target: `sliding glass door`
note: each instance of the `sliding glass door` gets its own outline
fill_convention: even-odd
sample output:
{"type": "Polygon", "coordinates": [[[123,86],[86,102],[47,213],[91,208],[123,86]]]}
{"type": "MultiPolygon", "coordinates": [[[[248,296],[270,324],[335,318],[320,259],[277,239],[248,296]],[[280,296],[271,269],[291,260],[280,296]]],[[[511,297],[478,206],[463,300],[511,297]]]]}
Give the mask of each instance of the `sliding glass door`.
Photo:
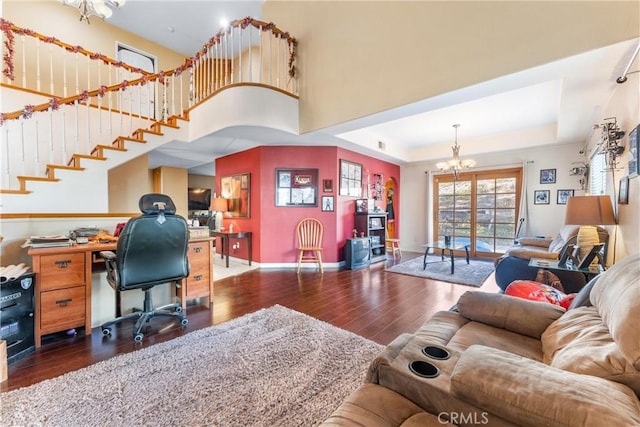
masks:
{"type": "Polygon", "coordinates": [[[468,244],[471,256],[494,256],[503,253],[513,242],[516,232],[521,185],[522,168],[516,168],[494,171],[485,171],[461,174],[457,180],[450,174],[434,176],[434,186],[435,238],[443,241],[445,235],[451,236],[454,242],[460,244],[468,244]]]}

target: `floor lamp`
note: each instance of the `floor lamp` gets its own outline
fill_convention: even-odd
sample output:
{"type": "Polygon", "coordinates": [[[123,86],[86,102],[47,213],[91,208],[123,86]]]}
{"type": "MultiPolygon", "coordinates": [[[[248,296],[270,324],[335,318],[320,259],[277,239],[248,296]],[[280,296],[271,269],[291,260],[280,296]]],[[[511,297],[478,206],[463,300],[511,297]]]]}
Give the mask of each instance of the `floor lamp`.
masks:
{"type": "Polygon", "coordinates": [[[226,198],[220,197],[215,197],[211,203],[210,210],[216,212],[215,217],[215,231],[219,231],[223,223],[223,213],[228,211],[228,202],[226,198]]]}
{"type": "Polygon", "coordinates": [[[580,227],[577,238],[577,244],[579,248],[580,259],[583,259],[589,252],[593,245],[600,242],[596,225],[615,225],[616,221],[610,196],[604,195],[598,196],[576,196],[568,198],[566,207],[565,224],[580,225],[580,227]]]}

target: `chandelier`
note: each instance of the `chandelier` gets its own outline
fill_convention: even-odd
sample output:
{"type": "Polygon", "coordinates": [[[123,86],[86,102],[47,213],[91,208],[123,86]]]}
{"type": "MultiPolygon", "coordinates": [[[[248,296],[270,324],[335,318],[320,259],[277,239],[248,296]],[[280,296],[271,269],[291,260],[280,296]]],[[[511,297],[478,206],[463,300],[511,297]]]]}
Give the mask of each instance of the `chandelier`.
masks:
{"type": "Polygon", "coordinates": [[[458,128],[461,126],[458,124],[454,124],[453,126],[455,129],[455,141],[453,146],[451,147],[453,152],[453,159],[446,162],[440,162],[436,163],[436,167],[443,172],[451,171],[456,179],[458,178],[461,170],[473,167],[476,163],[475,160],[470,159],[460,160],[459,155],[460,146],[458,145],[457,136],[458,128]]]}
{"type": "Polygon", "coordinates": [[[80,12],[80,22],[84,19],[89,23],[89,16],[96,16],[102,19],[108,18],[113,14],[111,7],[115,8],[123,6],[126,0],[60,0],[63,4],[77,8],[80,12]]]}

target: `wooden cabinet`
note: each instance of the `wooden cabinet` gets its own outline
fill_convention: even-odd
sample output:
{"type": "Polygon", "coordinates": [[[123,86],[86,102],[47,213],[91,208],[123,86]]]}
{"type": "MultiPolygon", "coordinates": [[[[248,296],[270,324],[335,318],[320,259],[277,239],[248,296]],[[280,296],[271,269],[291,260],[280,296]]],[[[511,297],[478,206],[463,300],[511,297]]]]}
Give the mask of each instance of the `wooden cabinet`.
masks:
{"type": "Polygon", "coordinates": [[[184,309],[188,300],[204,297],[208,299],[208,303],[212,305],[214,292],[213,287],[213,255],[212,250],[213,238],[204,238],[200,239],[194,239],[189,241],[188,257],[190,266],[190,273],[188,277],[176,285],[176,296],[181,300],[181,305],[184,309]]]}
{"type": "Polygon", "coordinates": [[[371,251],[371,263],[383,261],[386,259],[386,236],[387,216],[387,212],[372,213],[368,213],[355,213],[355,227],[358,232],[364,232],[365,237],[369,237],[371,241],[370,249],[371,251]]]}
{"type": "Polygon", "coordinates": [[[103,250],[115,250],[115,244],[94,244],[62,247],[31,249],[27,252],[32,258],[33,270],[37,277],[35,292],[35,346],[40,348],[43,335],[67,330],[75,328],[84,327],[86,336],[91,334],[91,313],[92,267],[94,260],[94,255],[103,250]]]}

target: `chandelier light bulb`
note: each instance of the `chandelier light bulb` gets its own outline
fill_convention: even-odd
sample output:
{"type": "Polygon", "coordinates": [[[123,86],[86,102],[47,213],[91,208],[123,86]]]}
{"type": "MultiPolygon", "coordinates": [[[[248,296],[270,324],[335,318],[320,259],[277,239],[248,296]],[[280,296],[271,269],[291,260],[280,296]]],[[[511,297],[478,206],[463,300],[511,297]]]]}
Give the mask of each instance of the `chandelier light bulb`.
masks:
{"type": "Polygon", "coordinates": [[[80,13],[80,21],[85,20],[90,24],[89,17],[92,16],[96,16],[101,19],[105,19],[111,17],[113,12],[111,8],[115,8],[123,6],[126,2],[126,0],[60,0],[63,5],[71,6],[77,8],[80,13]]]}

